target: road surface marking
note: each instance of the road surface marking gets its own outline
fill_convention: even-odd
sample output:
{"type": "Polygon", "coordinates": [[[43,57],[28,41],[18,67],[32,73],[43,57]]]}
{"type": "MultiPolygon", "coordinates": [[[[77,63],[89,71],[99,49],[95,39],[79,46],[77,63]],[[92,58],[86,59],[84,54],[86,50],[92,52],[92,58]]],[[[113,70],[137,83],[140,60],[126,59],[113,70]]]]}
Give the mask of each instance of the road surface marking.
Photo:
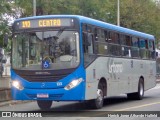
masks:
{"type": "Polygon", "coordinates": [[[122,109],[112,110],[115,111],[124,111],[128,110],[133,109],[144,107],[151,106],[151,105],[160,104],[160,102],[156,102],[154,103],[146,104],[138,106],[130,107],[122,109]]]}

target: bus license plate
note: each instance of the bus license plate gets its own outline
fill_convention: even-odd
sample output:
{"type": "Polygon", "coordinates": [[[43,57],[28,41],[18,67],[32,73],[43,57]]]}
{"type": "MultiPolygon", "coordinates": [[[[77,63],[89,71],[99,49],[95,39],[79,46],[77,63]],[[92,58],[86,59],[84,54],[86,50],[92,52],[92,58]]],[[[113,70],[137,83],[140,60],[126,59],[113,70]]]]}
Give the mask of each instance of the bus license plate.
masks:
{"type": "Polygon", "coordinates": [[[47,94],[37,94],[37,98],[48,98],[50,96],[47,94]]]}

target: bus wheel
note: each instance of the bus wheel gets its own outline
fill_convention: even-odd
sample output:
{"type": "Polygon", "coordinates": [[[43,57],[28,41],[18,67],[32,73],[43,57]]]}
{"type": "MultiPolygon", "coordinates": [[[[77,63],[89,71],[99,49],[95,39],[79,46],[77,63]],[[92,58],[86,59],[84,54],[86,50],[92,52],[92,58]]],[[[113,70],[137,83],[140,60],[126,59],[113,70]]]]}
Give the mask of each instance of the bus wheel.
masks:
{"type": "Polygon", "coordinates": [[[135,98],[139,100],[143,99],[144,93],[144,84],[143,80],[140,79],[138,87],[138,91],[139,92],[135,93],[135,98]]]}
{"type": "Polygon", "coordinates": [[[53,101],[48,100],[50,101],[46,100],[38,100],[37,103],[38,105],[41,110],[49,110],[51,108],[52,102],[53,101]]]}
{"type": "Polygon", "coordinates": [[[97,98],[91,101],[91,104],[93,108],[98,109],[102,108],[103,107],[104,97],[103,88],[101,84],[100,84],[97,91],[97,98]]]}
{"type": "Polygon", "coordinates": [[[131,93],[127,94],[128,99],[134,99],[139,100],[143,99],[144,93],[144,83],[142,79],[140,79],[138,87],[138,92],[134,93],[131,93]]]}

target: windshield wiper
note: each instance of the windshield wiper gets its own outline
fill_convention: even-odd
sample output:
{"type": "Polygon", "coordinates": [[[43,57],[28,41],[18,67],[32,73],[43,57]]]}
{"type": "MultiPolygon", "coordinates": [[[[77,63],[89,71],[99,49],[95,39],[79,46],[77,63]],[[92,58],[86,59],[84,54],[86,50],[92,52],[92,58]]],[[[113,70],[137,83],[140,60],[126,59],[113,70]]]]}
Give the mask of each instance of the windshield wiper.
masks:
{"type": "Polygon", "coordinates": [[[59,37],[65,29],[65,27],[64,27],[60,29],[55,36],[53,36],[54,41],[55,40],[58,40],[59,38],[59,37]]]}

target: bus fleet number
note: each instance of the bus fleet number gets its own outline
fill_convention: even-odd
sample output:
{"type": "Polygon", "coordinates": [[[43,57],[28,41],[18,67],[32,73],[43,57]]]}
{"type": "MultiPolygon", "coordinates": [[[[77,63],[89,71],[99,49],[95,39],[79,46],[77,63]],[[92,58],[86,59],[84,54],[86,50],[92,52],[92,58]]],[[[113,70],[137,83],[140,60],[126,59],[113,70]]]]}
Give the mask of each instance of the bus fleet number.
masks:
{"type": "Polygon", "coordinates": [[[62,82],[57,82],[57,86],[62,86],[62,82]]]}

